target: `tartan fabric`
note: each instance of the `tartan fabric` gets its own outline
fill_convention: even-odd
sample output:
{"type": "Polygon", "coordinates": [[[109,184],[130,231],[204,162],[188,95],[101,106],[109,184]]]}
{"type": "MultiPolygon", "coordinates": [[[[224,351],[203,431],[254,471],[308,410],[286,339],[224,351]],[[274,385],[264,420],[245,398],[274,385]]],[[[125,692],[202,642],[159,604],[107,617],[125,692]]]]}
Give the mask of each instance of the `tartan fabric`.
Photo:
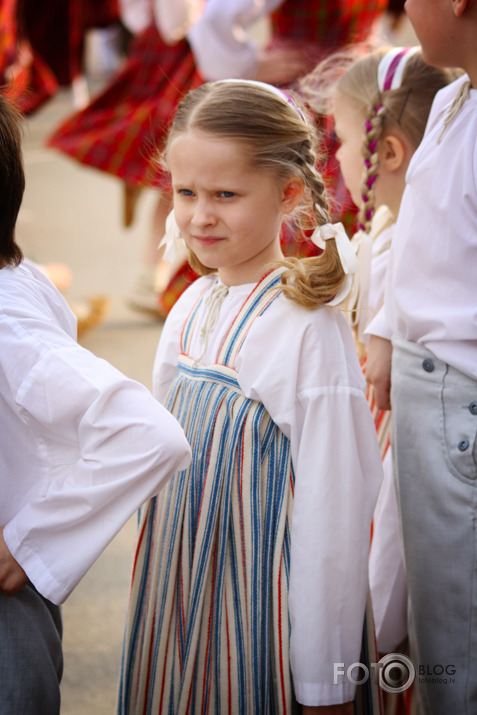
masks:
{"type": "Polygon", "coordinates": [[[304,40],[329,49],[337,48],[352,42],[359,42],[365,40],[368,36],[374,23],[387,8],[387,0],[286,0],[271,16],[273,36],[301,41],[304,40]]]}
{"type": "Polygon", "coordinates": [[[5,69],[14,62],[16,57],[17,23],[16,19],[17,5],[17,0],[2,0],[0,4],[0,77],[2,84],[5,82],[5,69]]]}
{"type": "Polygon", "coordinates": [[[141,186],[150,185],[165,189],[169,187],[168,177],[151,160],[160,149],[180,98],[189,90],[198,86],[202,80],[196,69],[192,53],[185,39],[173,46],[164,43],[155,27],[151,26],[133,40],[128,61],[112,82],[84,109],[74,114],[61,124],[48,140],[48,146],[58,149],[82,163],[114,175],[133,185],[141,186]]]}
{"type": "Polygon", "coordinates": [[[56,93],[58,86],[56,79],[48,66],[34,50],[26,38],[23,20],[23,0],[2,0],[0,4],[0,83],[2,87],[2,93],[6,96],[26,115],[31,113],[39,107],[43,102],[56,93]]]}
{"type": "Polygon", "coordinates": [[[86,31],[92,27],[104,27],[119,20],[118,0],[23,0],[27,34],[33,47],[53,71],[58,82],[64,86],[68,86],[74,78],[83,73],[84,43],[86,31]]]}

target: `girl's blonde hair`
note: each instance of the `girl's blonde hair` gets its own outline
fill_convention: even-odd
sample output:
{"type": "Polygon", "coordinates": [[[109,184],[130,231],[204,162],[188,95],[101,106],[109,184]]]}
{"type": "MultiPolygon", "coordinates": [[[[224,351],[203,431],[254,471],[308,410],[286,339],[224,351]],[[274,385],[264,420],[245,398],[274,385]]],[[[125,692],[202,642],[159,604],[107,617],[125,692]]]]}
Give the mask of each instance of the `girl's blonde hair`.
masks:
{"type": "Polygon", "coordinates": [[[384,46],[356,60],[356,53],[361,49],[338,54],[325,61],[303,80],[301,88],[313,109],[321,114],[330,111],[330,96],[336,91],[349,98],[363,114],[363,170],[362,193],[363,205],[360,210],[360,226],[368,232],[375,208],[374,185],[379,172],[378,155],[378,142],[398,127],[414,149],[418,148],[422,139],[433,100],[436,92],[457,78],[461,74],[459,70],[428,66],[424,61],[419,47],[405,59],[405,67],[398,87],[380,90],[378,83],[378,68],[383,57],[396,48],[384,46]]]}
{"type": "MultiPolygon", "coordinates": [[[[178,135],[194,129],[242,144],[244,155],[254,169],[272,174],[278,182],[298,177],[304,182],[305,190],[300,206],[302,225],[321,225],[330,221],[329,210],[323,179],[316,169],[317,130],[306,118],[306,110],[298,98],[290,93],[281,97],[275,89],[255,83],[236,80],[205,84],[190,92],[179,105],[166,145],[164,157],[170,144],[178,135]]],[[[318,257],[302,259],[285,259],[279,263],[285,268],[282,276],[283,292],[288,298],[305,307],[313,308],[332,300],[338,292],[345,278],[334,240],[326,241],[326,250],[318,257]]],[[[195,255],[189,251],[189,258],[192,268],[201,275],[215,272],[201,264],[195,255]]]]}

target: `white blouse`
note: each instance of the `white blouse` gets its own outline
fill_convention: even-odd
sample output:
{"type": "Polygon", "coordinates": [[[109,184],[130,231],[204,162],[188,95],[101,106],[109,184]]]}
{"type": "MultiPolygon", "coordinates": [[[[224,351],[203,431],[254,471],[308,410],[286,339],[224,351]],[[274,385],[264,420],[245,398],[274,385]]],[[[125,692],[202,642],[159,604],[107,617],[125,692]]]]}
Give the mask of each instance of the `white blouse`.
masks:
{"type": "MultiPolygon", "coordinates": [[[[291,565],[289,599],[291,623],[291,665],[297,699],[304,704],[319,705],[347,702],[354,697],[354,687],[342,677],[334,684],[334,663],[350,664],[359,660],[368,577],[367,567],[372,515],[382,477],[382,467],[373,420],[364,396],[365,384],[349,328],[343,316],[334,309],[322,308],[311,311],[300,307],[280,295],[261,317],[255,320],[237,358],[238,381],[246,397],[262,402],[275,422],[289,439],[296,478],[291,535],[291,565]]],[[[159,344],[154,367],[154,395],[163,400],[177,369],[181,330],[192,305],[211,277],[203,277],[195,282],[179,299],[166,321],[159,344]]],[[[222,341],[234,317],[253,285],[231,286],[222,305],[216,326],[209,338],[202,362],[213,365],[222,341]]],[[[197,328],[191,343],[189,356],[196,359],[204,352],[197,328]]],[[[203,320],[204,306],[197,325],[203,320]]]]}
{"type": "Polygon", "coordinates": [[[6,267],[0,270],[0,525],[5,525],[4,538],[9,549],[37,589],[47,598],[57,604],[63,602],[109,542],[140,505],[156,493],[175,470],[186,467],[190,460],[190,448],[178,423],[152,396],[144,386],[127,378],[117,370],[76,343],[76,320],[59,292],[38,269],[23,263],[18,268],[6,267]]]}
{"type": "Polygon", "coordinates": [[[207,0],[204,10],[200,18],[189,31],[188,36],[199,70],[206,80],[216,80],[232,77],[236,78],[253,79],[257,73],[258,63],[258,48],[251,36],[250,32],[254,24],[266,17],[284,2],[282,0],[207,0]]]}

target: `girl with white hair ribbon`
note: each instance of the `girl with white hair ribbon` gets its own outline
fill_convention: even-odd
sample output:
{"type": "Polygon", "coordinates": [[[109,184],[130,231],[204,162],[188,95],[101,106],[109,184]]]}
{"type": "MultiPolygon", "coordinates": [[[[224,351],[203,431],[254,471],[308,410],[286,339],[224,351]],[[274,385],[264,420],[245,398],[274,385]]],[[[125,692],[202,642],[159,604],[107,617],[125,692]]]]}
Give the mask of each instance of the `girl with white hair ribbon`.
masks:
{"type": "MultiPolygon", "coordinates": [[[[172,308],[163,329],[154,367],[154,393],[183,424],[193,452],[191,469],[177,473],[159,499],[151,501],[141,511],[121,679],[120,712],[229,713],[292,713],[298,700],[305,715],[329,706],[339,715],[353,714],[356,684],[335,671],[334,663],[351,665],[361,658],[368,586],[367,567],[371,520],[383,472],[373,421],[365,397],[365,384],[348,324],[336,305],[345,299],[358,260],[341,225],[331,224],[323,179],[315,169],[317,137],[304,108],[293,96],[261,82],[232,80],[207,84],[188,94],[179,107],[166,145],[165,160],[171,173],[175,216],[169,219],[172,238],[186,243],[192,265],[201,275],[172,308]],[[323,252],[317,258],[283,259],[279,231],[285,218],[299,211],[323,252]]],[[[363,686],[372,703],[372,679],[363,686]]]]}

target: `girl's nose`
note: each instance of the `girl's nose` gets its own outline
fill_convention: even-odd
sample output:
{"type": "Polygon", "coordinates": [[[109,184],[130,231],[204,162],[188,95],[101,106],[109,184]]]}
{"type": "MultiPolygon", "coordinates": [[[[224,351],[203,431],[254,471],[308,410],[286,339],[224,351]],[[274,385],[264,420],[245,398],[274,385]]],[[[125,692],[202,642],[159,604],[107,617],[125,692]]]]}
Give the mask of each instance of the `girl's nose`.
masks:
{"type": "Polygon", "coordinates": [[[216,224],[216,218],[212,203],[208,198],[197,198],[195,203],[192,221],[196,226],[201,227],[216,224]]]}

